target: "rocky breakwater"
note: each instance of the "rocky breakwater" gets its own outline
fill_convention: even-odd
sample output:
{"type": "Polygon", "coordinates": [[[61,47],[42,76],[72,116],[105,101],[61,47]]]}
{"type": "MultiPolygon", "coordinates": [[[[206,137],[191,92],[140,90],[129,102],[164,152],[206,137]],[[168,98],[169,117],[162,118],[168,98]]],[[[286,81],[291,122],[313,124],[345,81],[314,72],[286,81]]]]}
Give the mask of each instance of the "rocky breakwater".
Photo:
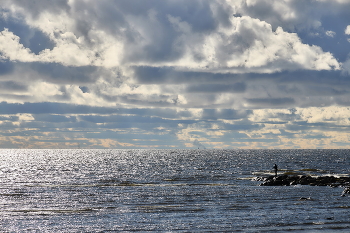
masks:
{"type": "Polygon", "coordinates": [[[340,186],[345,187],[349,187],[350,185],[350,177],[342,177],[326,176],[322,176],[314,177],[305,175],[297,176],[280,175],[280,176],[258,177],[254,180],[263,182],[259,185],[262,186],[281,186],[300,185],[323,186],[327,186],[336,187],[340,186]]]}

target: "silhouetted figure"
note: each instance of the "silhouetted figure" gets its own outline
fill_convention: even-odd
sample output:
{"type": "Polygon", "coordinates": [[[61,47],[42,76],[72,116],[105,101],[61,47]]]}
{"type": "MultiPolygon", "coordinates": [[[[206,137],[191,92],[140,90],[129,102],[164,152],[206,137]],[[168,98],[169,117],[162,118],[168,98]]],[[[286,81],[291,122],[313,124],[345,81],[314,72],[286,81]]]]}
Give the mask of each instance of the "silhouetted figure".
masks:
{"type": "Polygon", "coordinates": [[[277,177],[277,174],[278,168],[276,164],[273,166],[273,168],[275,172],[275,176],[277,177]]]}

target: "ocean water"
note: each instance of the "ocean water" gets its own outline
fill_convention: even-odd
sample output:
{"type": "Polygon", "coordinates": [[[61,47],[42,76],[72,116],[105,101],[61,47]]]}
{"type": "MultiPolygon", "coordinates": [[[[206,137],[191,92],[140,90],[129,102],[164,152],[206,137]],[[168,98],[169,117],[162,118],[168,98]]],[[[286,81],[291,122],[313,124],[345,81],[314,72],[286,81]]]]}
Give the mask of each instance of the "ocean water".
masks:
{"type": "Polygon", "coordinates": [[[350,196],[341,197],[342,188],[307,186],[303,185],[274,187],[259,186],[259,182],[252,180],[257,176],[265,176],[273,173],[272,168],[275,163],[279,165],[280,174],[303,174],[319,176],[331,175],[338,176],[350,176],[350,150],[83,150],[0,150],[0,232],[111,232],[115,231],[130,232],[135,231],[146,232],[150,231],[163,232],[350,232],[350,196]]]}

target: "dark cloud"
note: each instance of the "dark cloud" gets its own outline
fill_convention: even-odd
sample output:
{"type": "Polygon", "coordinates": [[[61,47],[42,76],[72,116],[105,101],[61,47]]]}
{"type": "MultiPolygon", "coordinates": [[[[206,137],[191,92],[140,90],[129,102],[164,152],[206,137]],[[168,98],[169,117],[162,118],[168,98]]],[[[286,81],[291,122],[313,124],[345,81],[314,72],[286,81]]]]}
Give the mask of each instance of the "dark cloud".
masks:
{"type": "Polygon", "coordinates": [[[40,16],[43,13],[48,11],[55,14],[59,13],[61,11],[68,11],[70,8],[68,2],[68,0],[51,0],[47,1],[41,0],[33,0],[29,2],[30,1],[22,0],[11,0],[11,3],[15,4],[20,7],[27,11],[26,12],[30,13],[32,18],[36,18],[40,16]]]}
{"type": "Polygon", "coordinates": [[[1,89],[5,91],[25,91],[27,90],[27,86],[20,83],[19,83],[12,81],[0,81],[0,89],[1,89]]]}
{"type": "Polygon", "coordinates": [[[77,120],[75,116],[68,116],[60,115],[42,114],[35,114],[34,117],[35,121],[44,122],[56,122],[54,123],[61,122],[77,122],[77,120]]]}
{"type": "Polygon", "coordinates": [[[115,1],[103,1],[103,5],[101,2],[102,1],[96,2],[74,1],[71,13],[76,17],[75,32],[77,36],[82,37],[91,45],[94,44],[94,40],[90,37],[89,33],[93,31],[95,27],[107,32],[107,33],[118,37],[124,34],[123,31],[125,31],[126,37],[130,40],[134,40],[135,36],[127,22],[124,15],[122,10],[115,3],[115,1]],[[80,10],[85,8],[84,12],[80,10]],[[130,30],[121,30],[126,28],[130,30]]]}
{"type": "MultiPolygon", "coordinates": [[[[55,115],[52,114],[110,114],[131,115],[157,117],[173,119],[185,117],[192,117],[191,112],[184,110],[178,111],[174,109],[150,108],[144,108],[140,109],[136,108],[122,108],[100,107],[96,107],[85,105],[79,105],[59,103],[44,102],[42,103],[25,103],[21,104],[17,103],[12,103],[0,102],[0,114],[5,115],[19,114],[22,113],[35,114],[35,117],[44,117],[36,114],[49,114],[47,119],[52,119],[52,117],[57,117],[57,119],[69,120],[70,121],[75,119],[70,117],[55,115]]],[[[113,116],[106,117],[100,116],[87,115],[85,119],[101,119],[101,122],[110,120],[113,116]]],[[[239,115],[236,112],[235,115],[239,115]]]]}
{"type": "Polygon", "coordinates": [[[181,71],[177,76],[176,74],[178,73],[171,68],[164,67],[166,68],[158,67],[150,67],[143,66],[139,67],[133,67],[134,72],[134,76],[138,83],[142,84],[163,83],[171,82],[176,83],[180,82],[186,78],[184,76],[181,71]]]}
{"type": "Polygon", "coordinates": [[[48,80],[53,83],[62,83],[66,84],[81,83],[90,83],[94,81],[98,78],[96,74],[100,67],[90,66],[78,66],[80,67],[72,66],[66,66],[61,64],[55,63],[49,63],[33,62],[31,63],[24,63],[23,66],[31,69],[43,75],[48,80]]]}
{"type": "Polygon", "coordinates": [[[32,97],[32,95],[28,94],[0,94],[1,98],[5,99],[9,99],[14,100],[20,102],[22,102],[26,101],[32,97]]]}
{"type": "Polygon", "coordinates": [[[209,84],[211,83],[205,84],[189,85],[187,88],[186,92],[193,93],[212,93],[210,92],[219,93],[225,92],[234,93],[242,93],[246,90],[246,86],[245,83],[238,82],[240,83],[226,84],[209,84]]]}
{"type": "Polygon", "coordinates": [[[276,107],[285,107],[289,106],[290,107],[294,105],[295,104],[295,100],[292,98],[285,97],[287,98],[282,97],[284,98],[254,98],[246,99],[246,101],[250,104],[254,105],[256,107],[263,108],[267,108],[267,107],[271,108],[276,107]]]}
{"type": "MultiPolygon", "coordinates": [[[[62,118],[56,120],[58,120],[58,122],[51,122],[48,117],[45,121],[45,117],[43,117],[43,121],[20,121],[19,125],[12,128],[25,129],[35,129],[41,132],[54,132],[67,133],[71,134],[70,130],[73,129],[75,130],[71,132],[83,130],[86,131],[95,130],[100,128],[102,128],[97,126],[97,125],[90,122],[82,121],[75,122],[73,121],[67,121],[69,122],[62,121],[62,118]]],[[[52,117],[51,120],[54,120],[52,117]]]]}
{"type": "MultiPolygon", "coordinates": [[[[88,115],[85,115],[79,116],[80,121],[81,120],[86,121],[94,123],[121,123],[121,124],[130,122],[132,123],[131,125],[149,124],[158,125],[164,125],[166,122],[167,124],[176,126],[178,124],[192,124],[196,122],[195,120],[170,120],[158,117],[140,116],[134,116],[112,115],[106,116],[88,115]]],[[[108,127],[109,127],[113,124],[108,124],[107,128],[108,127]]]]}
{"type": "Polygon", "coordinates": [[[309,70],[284,71],[271,73],[272,74],[258,73],[232,74],[228,73],[195,72],[180,71],[170,67],[150,67],[143,66],[139,67],[133,67],[134,76],[138,84],[189,84],[187,88],[188,92],[201,92],[201,90],[206,90],[209,92],[213,92],[210,90],[220,89],[227,90],[231,88],[233,91],[244,92],[248,88],[249,84],[262,84],[261,81],[268,81],[267,85],[276,84],[292,84],[296,87],[298,85],[310,85],[310,88],[313,88],[322,86],[327,89],[331,89],[337,86],[344,88],[350,84],[349,76],[344,74],[342,71],[331,71],[323,70],[319,71],[309,70]]]}
{"type": "Polygon", "coordinates": [[[114,102],[116,101],[120,103],[128,104],[129,105],[149,107],[153,106],[156,107],[172,107],[176,105],[177,105],[177,96],[175,95],[150,95],[146,97],[144,95],[138,94],[130,94],[128,95],[123,95],[113,98],[112,96],[112,98],[108,100],[114,102]]]}
{"type": "Polygon", "coordinates": [[[192,113],[190,111],[186,110],[178,110],[170,108],[122,108],[118,108],[116,113],[124,115],[130,115],[149,116],[157,116],[163,118],[171,119],[175,119],[184,117],[186,118],[193,117],[192,113]]]}
{"type": "Polygon", "coordinates": [[[282,83],[307,84],[321,86],[323,85],[342,86],[349,84],[350,82],[349,76],[342,74],[342,71],[331,71],[323,70],[319,71],[305,70],[299,70],[294,72],[286,71],[273,74],[270,78],[272,77],[278,81],[282,83]]]}
{"type": "Polygon", "coordinates": [[[19,117],[17,116],[0,116],[0,121],[11,122],[20,120],[19,119],[19,117]]]}
{"type": "MultiPolygon", "coordinates": [[[[100,67],[94,66],[66,66],[58,63],[36,62],[0,62],[0,77],[8,74],[15,73],[7,83],[10,88],[12,82],[13,88],[19,88],[25,89],[25,85],[29,85],[31,83],[35,80],[39,81],[40,80],[50,83],[61,84],[85,84],[94,83],[101,75],[105,75],[107,79],[109,74],[105,72],[105,69],[100,67]],[[20,75],[14,71],[18,71],[25,74],[20,75]]],[[[6,85],[6,83],[2,84],[6,85]]]]}
{"type": "MultiPolygon", "coordinates": [[[[169,67],[158,67],[142,66],[132,67],[134,73],[134,77],[139,84],[170,84],[193,83],[197,84],[202,82],[206,83],[208,82],[225,83],[232,81],[233,83],[241,81],[250,75],[242,75],[229,73],[221,74],[223,73],[201,72],[180,71],[175,68],[169,67]]],[[[259,74],[252,74],[253,78],[257,75],[259,74]]]]}
{"type": "Polygon", "coordinates": [[[306,135],[305,138],[310,139],[322,139],[331,138],[322,134],[316,134],[314,135],[306,135]]]}
{"type": "Polygon", "coordinates": [[[335,99],[335,103],[340,106],[344,106],[346,107],[350,106],[350,98],[347,96],[346,96],[342,98],[337,98],[335,99]]]}
{"type": "Polygon", "coordinates": [[[239,111],[232,109],[203,109],[202,119],[205,120],[211,120],[224,119],[229,120],[247,118],[252,112],[249,110],[243,111],[239,111]]]}
{"type": "Polygon", "coordinates": [[[18,103],[12,103],[0,102],[0,114],[16,114],[20,113],[39,114],[78,114],[97,113],[104,114],[113,113],[117,111],[116,109],[110,108],[98,107],[94,107],[83,105],[66,104],[60,103],[52,103],[48,102],[40,103],[26,103],[22,104],[18,103]]]}
{"type": "Polygon", "coordinates": [[[263,128],[265,126],[262,124],[257,124],[252,122],[248,120],[241,120],[243,121],[238,121],[234,123],[236,124],[230,124],[226,123],[222,124],[222,129],[225,130],[241,131],[245,130],[244,131],[258,130],[263,128]]]}
{"type": "MultiPolygon", "coordinates": [[[[14,64],[13,63],[8,61],[4,61],[0,60],[0,76],[6,74],[8,74],[12,72],[14,68],[14,64]]],[[[0,51],[0,55],[1,57],[1,53],[0,51]]]]}
{"type": "MultiPolygon", "coordinates": [[[[14,147],[16,139],[24,145],[26,141],[36,145],[43,142],[49,145],[81,142],[85,146],[104,147],[110,144],[117,147],[175,146],[181,148],[188,145],[212,147],[217,145],[225,147],[274,146],[301,146],[304,140],[333,140],[340,146],[342,139],[335,140],[328,135],[347,132],[349,119],[346,108],[334,111],[334,106],[349,107],[350,79],[346,71],[348,63],[338,64],[347,60],[350,53],[348,38],[343,32],[350,23],[349,4],[338,1],[282,1],[276,0],[238,1],[186,0],[150,0],[108,1],[65,0],[49,1],[4,0],[1,7],[0,26],[2,46],[0,50],[0,111],[1,138],[8,141],[0,145],[14,147]],[[312,115],[321,107],[325,110],[317,118],[312,115]]],[[[318,145],[331,145],[320,141],[318,145]]]]}
{"type": "Polygon", "coordinates": [[[305,93],[308,93],[308,95],[313,96],[313,95],[318,96],[337,96],[342,95],[349,94],[349,90],[345,90],[348,88],[343,88],[342,87],[338,88],[340,89],[329,86],[310,86],[306,89],[305,93]]]}
{"type": "Polygon", "coordinates": [[[95,28],[101,29],[125,42],[125,52],[123,61],[145,61],[149,62],[168,61],[173,61],[180,58],[185,52],[185,46],[187,42],[180,39],[182,35],[170,22],[169,17],[175,18],[187,23],[191,28],[194,33],[208,33],[216,29],[219,24],[228,26],[230,24],[228,19],[224,15],[229,16],[226,9],[228,8],[214,2],[197,0],[191,1],[186,1],[182,0],[175,3],[171,1],[155,1],[151,0],[143,1],[103,1],[95,2],[75,1],[71,9],[71,13],[76,19],[76,32],[78,36],[83,36],[91,44],[93,40],[90,36],[90,32],[95,28]],[[215,12],[213,12],[211,5],[217,5],[215,12]],[[217,17],[213,13],[221,15],[217,17]],[[79,9],[85,9],[84,12],[79,9]]]}
{"type": "Polygon", "coordinates": [[[343,131],[345,132],[349,130],[350,126],[348,125],[344,125],[340,124],[340,125],[334,122],[326,122],[328,121],[322,122],[318,122],[312,123],[305,121],[296,121],[290,123],[286,125],[286,130],[295,131],[299,131],[299,133],[304,132],[310,133],[314,131],[318,132],[335,131],[339,132],[343,131]]]}
{"type": "Polygon", "coordinates": [[[290,109],[291,113],[290,114],[286,113],[279,112],[272,114],[269,115],[269,119],[274,119],[270,121],[259,121],[259,123],[270,124],[285,124],[289,122],[292,122],[301,120],[301,119],[300,115],[295,113],[294,111],[297,111],[294,109],[290,109]]]}

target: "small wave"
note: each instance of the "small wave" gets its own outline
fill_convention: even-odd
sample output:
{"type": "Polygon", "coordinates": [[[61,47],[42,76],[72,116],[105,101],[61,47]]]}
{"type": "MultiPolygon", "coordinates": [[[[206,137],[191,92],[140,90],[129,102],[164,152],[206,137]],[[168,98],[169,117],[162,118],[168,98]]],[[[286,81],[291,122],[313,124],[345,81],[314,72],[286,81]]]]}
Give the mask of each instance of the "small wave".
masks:
{"type": "Polygon", "coordinates": [[[146,205],[138,206],[137,209],[147,213],[160,212],[192,212],[190,213],[205,211],[206,209],[199,206],[178,205],[172,205],[166,204],[168,205],[146,205]]]}
{"type": "Polygon", "coordinates": [[[333,208],[342,209],[350,209],[350,206],[337,206],[333,208]]]}
{"type": "Polygon", "coordinates": [[[100,179],[99,182],[102,183],[117,183],[124,182],[118,179],[112,178],[108,178],[110,179],[100,179]]]}
{"type": "Polygon", "coordinates": [[[250,208],[251,208],[251,206],[245,205],[232,205],[230,206],[229,206],[225,209],[230,210],[246,210],[250,208]]]}
{"type": "MultiPolygon", "coordinates": [[[[209,180],[213,178],[214,177],[211,177],[203,175],[194,175],[196,176],[184,177],[178,177],[176,176],[168,178],[162,179],[165,181],[194,181],[205,180],[209,180]]],[[[226,176],[220,175],[214,175],[215,178],[221,178],[226,176]]]]}
{"type": "Polygon", "coordinates": [[[24,213],[37,213],[41,214],[46,213],[77,213],[94,212],[99,210],[92,208],[83,208],[81,209],[32,209],[10,210],[7,212],[24,213]]]}
{"type": "Polygon", "coordinates": [[[13,197],[19,197],[28,196],[28,194],[24,193],[0,193],[0,196],[13,197]]]}

